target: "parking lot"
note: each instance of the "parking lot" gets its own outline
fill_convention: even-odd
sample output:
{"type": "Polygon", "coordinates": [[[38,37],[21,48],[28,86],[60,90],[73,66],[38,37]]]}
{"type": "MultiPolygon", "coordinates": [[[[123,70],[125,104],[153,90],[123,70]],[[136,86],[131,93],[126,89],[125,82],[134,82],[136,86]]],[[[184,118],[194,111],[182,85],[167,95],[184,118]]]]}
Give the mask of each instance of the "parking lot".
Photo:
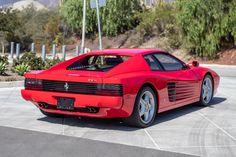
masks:
{"type": "MultiPolygon", "coordinates": [[[[42,133],[48,133],[53,136],[58,135],[68,137],[68,138],[75,137],[94,140],[99,143],[98,141],[106,142],[125,145],[134,146],[145,148],[152,148],[148,150],[160,150],[187,154],[191,155],[213,157],[211,156],[220,157],[224,156],[231,157],[236,156],[236,67],[220,66],[209,66],[216,70],[221,76],[220,86],[217,94],[213,100],[211,106],[205,108],[194,105],[187,106],[160,114],[156,119],[154,125],[145,129],[139,129],[130,127],[122,123],[122,121],[118,119],[95,119],[74,117],[56,118],[49,118],[42,115],[36,107],[29,102],[24,101],[20,95],[20,90],[24,87],[7,87],[3,85],[0,89],[0,127],[7,127],[17,129],[23,129],[29,131],[36,131],[42,133]]],[[[53,142],[51,139],[47,142],[53,142]]],[[[0,128],[0,132],[4,130],[0,128]]]]}

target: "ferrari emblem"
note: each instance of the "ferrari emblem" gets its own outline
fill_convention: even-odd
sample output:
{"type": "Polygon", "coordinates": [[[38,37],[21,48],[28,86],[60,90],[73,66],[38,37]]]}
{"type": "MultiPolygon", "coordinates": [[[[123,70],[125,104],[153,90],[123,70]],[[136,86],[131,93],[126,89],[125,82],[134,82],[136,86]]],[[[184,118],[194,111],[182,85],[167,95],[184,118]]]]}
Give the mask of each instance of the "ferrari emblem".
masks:
{"type": "Polygon", "coordinates": [[[66,82],[64,86],[66,92],[67,90],[68,92],[69,86],[69,84],[66,82]]]}

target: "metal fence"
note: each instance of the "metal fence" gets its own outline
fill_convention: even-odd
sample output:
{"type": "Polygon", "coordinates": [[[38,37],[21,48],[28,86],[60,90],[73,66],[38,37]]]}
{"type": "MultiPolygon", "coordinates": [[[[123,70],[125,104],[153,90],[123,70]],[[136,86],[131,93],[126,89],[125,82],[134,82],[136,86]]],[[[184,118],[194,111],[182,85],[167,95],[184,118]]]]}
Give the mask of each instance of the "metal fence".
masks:
{"type": "MultiPolygon", "coordinates": [[[[55,44],[53,44],[51,49],[50,52],[47,53],[47,50],[45,45],[42,45],[41,48],[41,53],[37,53],[37,54],[41,56],[43,61],[46,61],[46,58],[55,59],[57,57],[59,57],[63,61],[67,59],[67,47],[66,45],[62,45],[61,48],[62,49],[58,51],[57,49],[57,45],[55,44]]],[[[21,51],[21,45],[18,43],[11,42],[10,45],[10,50],[9,59],[19,58],[23,53],[21,51]]],[[[75,48],[74,53],[69,58],[77,56],[81,54],[80,49],[81,48],[77,45],[75,48]]],[[[31,46],[31,51],[32,53],[36,53],[35,46],[35,43],[32,43],[31,46]]],[[[86,53],[90,51],[89,49],[86,49],[85,52],[86,53]]]]}

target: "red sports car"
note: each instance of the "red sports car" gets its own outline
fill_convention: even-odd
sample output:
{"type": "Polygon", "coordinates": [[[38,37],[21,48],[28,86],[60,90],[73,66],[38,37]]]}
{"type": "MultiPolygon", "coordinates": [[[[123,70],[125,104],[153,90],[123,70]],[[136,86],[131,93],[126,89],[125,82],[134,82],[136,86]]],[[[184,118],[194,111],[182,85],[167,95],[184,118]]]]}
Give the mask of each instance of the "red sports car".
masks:
{"type": "Polygon", "coordinates": [[[216,72],[207,68],[199,67],[198,61],[194,61],[190,64],[187,64],[170,54],[159,50],[151,49],[109,49],[107,50],[97,51],[82,55],[54,66],[48,70],[38,71],[33,71],[25,74],[25,88],[21,92],[23,98],[34,103],[46,116],[69,115],[80,116],[106,118],[123,118],[125,122],[131,125],[141,127],[147,127],[152,124],[157,113],[158,113],[196,102],[205,106],[209,104],[217,90],[220,79],[216,72]]]}

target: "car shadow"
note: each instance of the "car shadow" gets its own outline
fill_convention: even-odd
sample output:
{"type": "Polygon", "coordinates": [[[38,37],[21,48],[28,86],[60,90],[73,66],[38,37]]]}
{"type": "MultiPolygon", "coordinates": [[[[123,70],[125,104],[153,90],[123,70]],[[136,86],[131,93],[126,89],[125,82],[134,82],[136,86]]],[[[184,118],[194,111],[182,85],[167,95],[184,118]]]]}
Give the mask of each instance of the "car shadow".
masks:
{"type": "MultiPolygon", "coordinates": [[[[40,118],[37,120],[52,123],[62,124],[66,126],[72,127],[89,128],[103,130],[111,130],[130,131],[134,131],[140,129],[140,128],[133,127],[129,126],[122,122],[122,120],[117,118],[113,119],[108,119],[90,118],[82,117],[66,116],[62,118],[61,117],[62,121],[55,120],[55,118],[50,117],[46,117],[40,118]]],[[[192,104],[185,106],[175,109],[158,114],[153,124],[153,125],[157,125],[164,122],[175,119],[177,118],[205,108],[205,107],[197,105],[198,104],[192,104]]],[[[211,103],[208,107],[212,108],[216,105],[218,105],[227,100],[226,98],[218,97],[214,97],[211,103]]]]}
{"type": "Polygon", "coordinates": [[[157,116],[155,121],[154,124],[154,125],[171,120],[175,119],[182,116],[198,111],[204,108],[214,108],[215,105],[218,105],[227,100],[226,98],[218,97],[214,97],[209,106],[205,107],[200,105],[196,103],[185,106],[171,110],[161,113],[157,116]]]}

